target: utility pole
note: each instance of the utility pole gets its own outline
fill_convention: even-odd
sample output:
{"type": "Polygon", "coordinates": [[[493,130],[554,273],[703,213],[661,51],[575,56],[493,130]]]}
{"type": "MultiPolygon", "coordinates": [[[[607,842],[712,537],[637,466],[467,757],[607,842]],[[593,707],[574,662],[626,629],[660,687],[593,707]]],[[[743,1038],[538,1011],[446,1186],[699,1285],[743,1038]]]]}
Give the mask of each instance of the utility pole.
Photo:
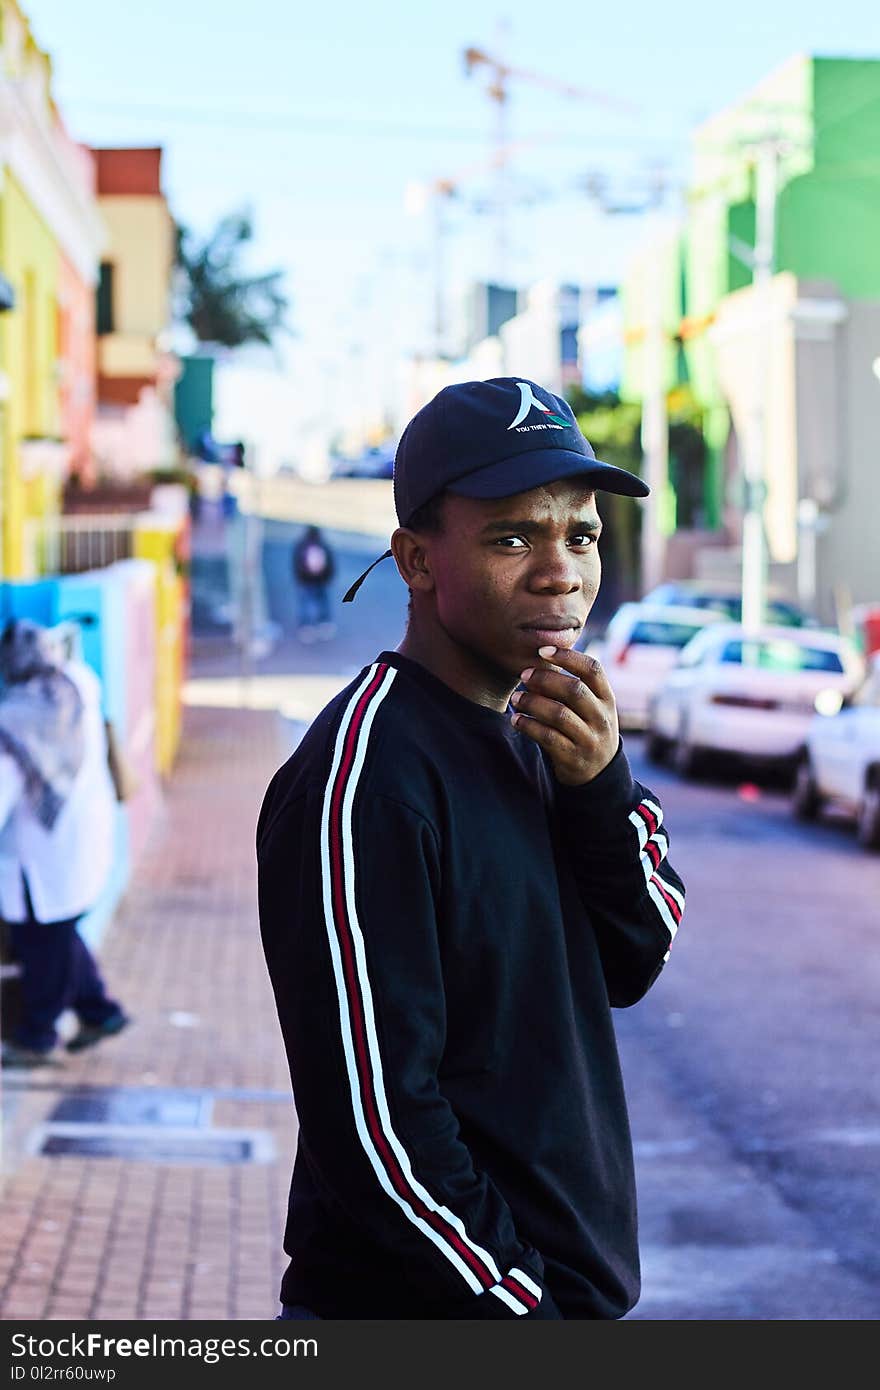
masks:
{"type": "Polygon", "coordinates": [[[764,513],[767,492],[766,473],[767,399],[769,371],[771,360],[771,286],[775,271],[775,246],[779,143],[772,137],[760,141],[755,149],[756,211],[755,247],[753,261],[754,339],[754,395],[743,465],[745,492],[742,547],[742,622],[747,635],[753,635],[765,619],[768,563],[764,513]]]}
{"type": "Polygon", "coordinates": [[[443,357],[446,346],[446,321],[445,288],[446,267],[445,260],[445,212],[441,196],[435,195],[432,201],[433,233],[433,264],[434,298],[433,332],[434,336],[434,355],[438,361],[443,357]]]}
{"type": "Polygon", "coordinates": [[[641,545],[642,590],[647,593],[664,579],[666,544],[666,510],[668,486],[668,417],[665,362],[666,336],[663,318],[663,284],[659,262],[650,268],[647,301],[648,311],[644,344],[643,401],[641,429],[641,443],[645,466],[645,480],[651,490],[643,511],[641,545]]]}
{"type": "Polygon", "coordinates": [[[667,190],[667,179],[661,175],[655,176],[649,195],[636,199],[612,201],[605,177],[595,172],[588,175],[581,185],[606,215],[648,215],[648,224],[655,252],[646,270],[645,321],[643,345],[641,446],[643,455],[645,480],[651,490],[642,513],[640,554],[642,592],[648,592],[664,579],[668,526],[669,482],[667,380],[667,335],[664,317],[664,292],[663,259],[666,239],[672,234],[672,227],[661,211],[667,190]]]}
{"type": "Polygon", "coordinates": [[[500,58],[491,56],[472,46],[464,51],[465,72],[469,76],[480,63],[491,68],[491,79],[486,91],[494,107],[495,120],[493,164],[496,182],[495,195],[495,264],[494,277],[500,284],[506,284],[510,275],[510,233],[509,222],[510,182],[508,165],[510,140],[509,135],[509,93],[507,80],[512,71],[500,58]]]}
{"type": "Polygon", "coordinates": [[[235,524],[240,527],[240,563],[241,567],[238,618],[240,705],[246,708],[251,704],[255,627],[255,611],[256,567],[258,551],[257,534],[258,521],[255,515],[257,501],[253,474],[248,467],[253,461],[249,456],[250,451],[245,447],[241,473],[238,480],[238,506],[235,524]]]}
{"type": "Polygon", "coordinates": [[[818,505],[814,499],[805,496],[799,501],[797,511],[798,535],[797,562],[797,586],[798,600],[801,606],[808,611],[813,611],[816,601],[817,551],[817,533],[821,527],[821,520],[818,505]]]}
{"type": "MultiPolygon", "coordinates": [[[[448,204],[462,199],[464,186],[471,177],[491,170],[501,172],[515,151],[532,147],[546,137],[532,137],[515,142],[498,145],[490,158],[473,162],[450,175],[439,176],[427,182],[412,182],[407,187],[404,204],[405,210],[409,215],[420,215],[428,210],[431,221],[431,261],[433,284],[431,319],[431,339],[435,356],[439,359],[448,353],[449,316],[447,298],[448,242],[451,228],[447,212],[448,204]]],[[[507,247],[507,211],[500,221],[504,230],[499,229],[499,251],[507,247]]],[[[473,210],[473,202],[461,202],[461,206],[473,210]]],[[[492,210],[497,212],[500,205],[496,200],[492,210]]]]}
{"type": "Polygon", "coordinates": [[[262,571],[265,501],[262,475],[257,465],[256,452],[252,443],[244,447],[243,462],[237,476],[236,490],[239,504],[233,524],[237,532],[236,561],[240,568],[236,637],[239,644],[239,702],[242,707],[250,707],[252,698],[255,658],[265,656],[271,645],[266,618],[262,571]]]}

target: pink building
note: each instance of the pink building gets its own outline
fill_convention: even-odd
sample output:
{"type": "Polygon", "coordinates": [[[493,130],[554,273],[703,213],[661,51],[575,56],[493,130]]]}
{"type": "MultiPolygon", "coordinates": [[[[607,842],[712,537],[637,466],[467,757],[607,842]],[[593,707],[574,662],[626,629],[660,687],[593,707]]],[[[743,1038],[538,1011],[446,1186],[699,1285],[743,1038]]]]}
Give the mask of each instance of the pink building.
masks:
{"type": "Polygon", "coordinates": [[[94,481],[95,473],[92,444],[96,405],[96,368],[95,289],[79,275],[70,261],[62,254],[59,261],[58,292],[59,409],[62,435],[68,447],[67,473],[78,476],[86,485],[94,481]]]}

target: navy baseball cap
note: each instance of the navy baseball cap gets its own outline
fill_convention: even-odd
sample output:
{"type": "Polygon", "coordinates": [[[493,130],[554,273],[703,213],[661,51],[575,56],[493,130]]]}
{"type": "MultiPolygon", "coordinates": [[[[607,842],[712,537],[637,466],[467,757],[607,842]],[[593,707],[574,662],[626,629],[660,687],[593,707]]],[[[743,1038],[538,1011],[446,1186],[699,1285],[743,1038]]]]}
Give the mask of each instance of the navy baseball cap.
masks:
{"type": "MultiPolygon", "coordinates": [[[[533,382],[517,376],[454,384],[441,390],[406,426],[396,451],[393,474],[395,508],[400,524],[406,526],[418,509],[443,490],[473,498],[492,499],[514,495],[563,478],[580,476],[595,489],[633,497],[646,497],[650,489],[638,475],[596,459],[594,450],[581,432],[569,403],[533,382]]],[[[373,565],[348,590],[342,601],[350,601],[373,565]]],[[[392,555],[389,549],[379,559],[392,555]]]]}

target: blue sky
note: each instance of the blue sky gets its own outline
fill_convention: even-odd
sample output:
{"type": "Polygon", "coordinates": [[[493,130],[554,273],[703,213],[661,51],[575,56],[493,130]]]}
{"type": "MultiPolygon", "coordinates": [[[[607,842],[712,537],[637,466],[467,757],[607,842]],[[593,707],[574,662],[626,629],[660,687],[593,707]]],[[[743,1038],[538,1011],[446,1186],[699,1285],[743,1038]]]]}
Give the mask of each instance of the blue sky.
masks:
{"type": "MultiPolygon", "coordinates": [[[[639,197],[658,165],[680,180],[686,173],[689,134],[701,119],[733,100],[795,52],[880,57],[880,15],[875,0],[839,0],[833,5],[806,7],[802,0],[743,0],[724,8],[692,0],[600,6],[565,0],[544,6],[508,0],[450,0],[438,6],[391,0],[284,5],[278,0],[155,0],[136,8],[111,0],[22,0],[40,43],[54,59],[57,95],[72,134],[94,144],[161,143],[166,147],[166,188],[177,218],[203,230],[227,209],[250,203],[257,222],[256,262],[286,269],[299,335],[292,357],[309,380],[313,371],[345,370],[363,343],[380,352],[425,345],[432,284],[428,219],[403,213],[407,183],[458,174],[491,156],[494,113],[483,75],[463,76],[464,47],[503,48],[510,64],[597,93],[597,100],[571,99],[522,79],[511,82],[510,135],[528,143],[516,153],[511,177],[517,197],[536,199],[531,207],[518,204],[512,219],[513,265],[518,277],[614,279],[638,233],[638,219],[604,219],[574,186],[589,172],[603,171],[615,191],[639,197]],[[614,110],[606,98],[632,103],[632,111],[614,110]]],[[[449,209],[449,280],[458,281],[491,268],[494,219],[457,205],[449,209]]],[[[491,176],[475,172],[461,182],[470,200],[491,191],[491,176]]]]}

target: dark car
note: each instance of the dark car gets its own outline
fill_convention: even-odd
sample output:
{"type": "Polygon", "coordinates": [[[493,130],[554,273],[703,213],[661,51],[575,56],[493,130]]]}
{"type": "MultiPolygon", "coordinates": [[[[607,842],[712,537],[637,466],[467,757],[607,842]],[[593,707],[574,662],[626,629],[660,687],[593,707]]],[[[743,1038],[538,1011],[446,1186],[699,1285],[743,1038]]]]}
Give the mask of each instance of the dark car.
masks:
{"type": "Polygon", "coordinates": [[[356,457],[341,458],[333,465],[332,472],[333,477],[373,478],[390,479],[393,474],[394,453],[388,446],[369,448],[356,457]]]}
{"type": "MultiPolygon", "coordinates": [[[[670,605],[682,605],[694,608],[711,610],[727,616],[731,621],[742,622],[742,594],[738,589],[698,580],[676,580],[662,583],[644,596],[643,602],[670,605]]],[[[776,596],[769,596],[766,601],[765,623],[774,626],[803,627],[819,627],[817,621],[794,603],[776,596]]]]}

